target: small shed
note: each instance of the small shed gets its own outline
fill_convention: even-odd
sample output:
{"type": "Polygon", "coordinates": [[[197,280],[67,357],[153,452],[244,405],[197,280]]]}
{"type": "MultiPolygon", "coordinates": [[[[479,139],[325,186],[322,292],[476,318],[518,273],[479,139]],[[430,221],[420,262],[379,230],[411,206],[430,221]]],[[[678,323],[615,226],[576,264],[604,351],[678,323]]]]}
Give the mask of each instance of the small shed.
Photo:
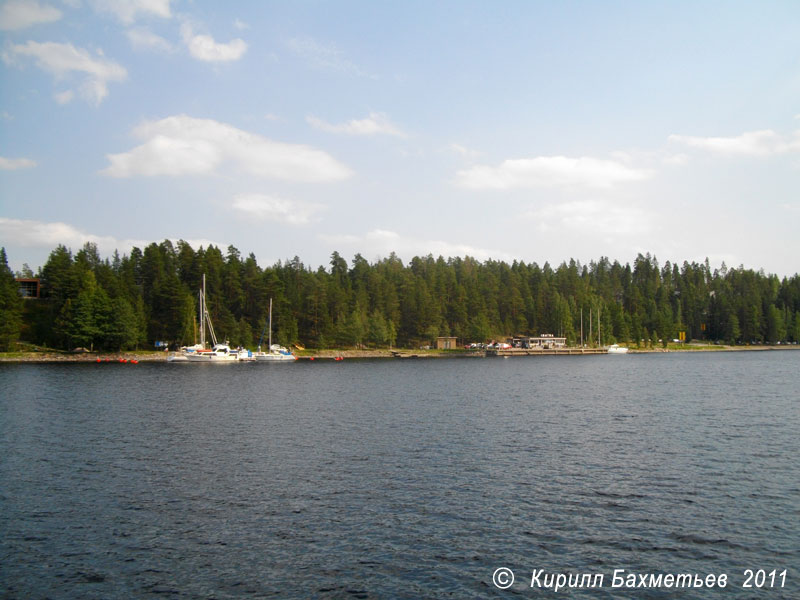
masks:
{"type": "Polygon", "coordinates": [[[437,337],[435,348],[441,350],[449,350],[457,348],[457,337],[442,337],[437,337]]]}

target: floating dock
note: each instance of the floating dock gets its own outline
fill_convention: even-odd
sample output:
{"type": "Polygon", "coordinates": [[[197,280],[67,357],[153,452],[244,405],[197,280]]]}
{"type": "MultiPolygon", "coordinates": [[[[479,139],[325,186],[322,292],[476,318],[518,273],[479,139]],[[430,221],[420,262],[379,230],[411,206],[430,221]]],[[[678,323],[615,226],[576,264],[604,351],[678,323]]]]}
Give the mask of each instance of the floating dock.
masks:
{"type": "Polygon", "coordinates": [[[607,354],[607,349],[603,348],[563,348],[528,348],[486,349],[486,357],[525,356],[563,355],[588,355],[607,354]]]}

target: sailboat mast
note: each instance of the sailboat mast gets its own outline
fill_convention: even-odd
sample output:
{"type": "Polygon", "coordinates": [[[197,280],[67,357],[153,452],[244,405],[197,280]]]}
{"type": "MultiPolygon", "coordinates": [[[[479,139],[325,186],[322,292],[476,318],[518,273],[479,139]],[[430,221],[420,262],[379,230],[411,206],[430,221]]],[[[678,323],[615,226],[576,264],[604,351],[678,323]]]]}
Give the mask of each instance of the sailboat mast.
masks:
{"type": "Polygon", "coordinates": [[[205,349],[205,284],[205,274],[203,274],[202,279],[202,288],[200,292],[200,305],[199,309],[200,313],[199,315],[200,329],[200,339],[201,347],[205,349]]]}
{"type": "Polygon", "coordinates": [[[272,315],[272,298],[270,298],[269,307],[269,332],[268,351],[271,351],[272,347],[272,329],[271,325],[272,315]]]}

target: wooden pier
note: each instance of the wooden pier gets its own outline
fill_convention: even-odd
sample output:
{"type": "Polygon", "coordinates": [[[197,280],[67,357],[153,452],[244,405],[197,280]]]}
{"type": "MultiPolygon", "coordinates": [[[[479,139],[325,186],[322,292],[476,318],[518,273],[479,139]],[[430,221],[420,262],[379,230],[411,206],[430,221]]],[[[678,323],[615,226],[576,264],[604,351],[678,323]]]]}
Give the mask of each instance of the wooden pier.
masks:
{"type": "Polygon", "coordinates": [[[486,357],[525,356],[565,355],[588,355],[607,354],[607,349],[601,348],[571,348],[565,347],[563,348],[532,348],[528,349],[522,348],[492,349],[486,349],[486,357]]]}

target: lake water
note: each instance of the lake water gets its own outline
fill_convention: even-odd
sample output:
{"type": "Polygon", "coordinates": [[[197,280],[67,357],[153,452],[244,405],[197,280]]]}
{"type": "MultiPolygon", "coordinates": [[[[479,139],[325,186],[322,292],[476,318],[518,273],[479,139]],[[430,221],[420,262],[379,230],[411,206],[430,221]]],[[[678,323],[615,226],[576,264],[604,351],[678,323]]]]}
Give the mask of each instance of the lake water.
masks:
{"type": "Polygon", "coordinates": [[[7,598],[413,598],[556,597],[552,589],[530,587],[535,574],[604,574],[603,587],[561,590],[559,597],[604,598],[799,598],[800,590],[800,351],[607,356],[305,362],[287,365],[121,364],[0,365],[0,594],[7,598]],[[637,574],[728,574],[725,589],[613,588],[614,569],[637,574]],[[788,572],[765,589],[743,588],[745,569],[788,572]],[[516,580],[507,591],[498,589],[492,576],[501,566],[512,570],[516,580]]]}

